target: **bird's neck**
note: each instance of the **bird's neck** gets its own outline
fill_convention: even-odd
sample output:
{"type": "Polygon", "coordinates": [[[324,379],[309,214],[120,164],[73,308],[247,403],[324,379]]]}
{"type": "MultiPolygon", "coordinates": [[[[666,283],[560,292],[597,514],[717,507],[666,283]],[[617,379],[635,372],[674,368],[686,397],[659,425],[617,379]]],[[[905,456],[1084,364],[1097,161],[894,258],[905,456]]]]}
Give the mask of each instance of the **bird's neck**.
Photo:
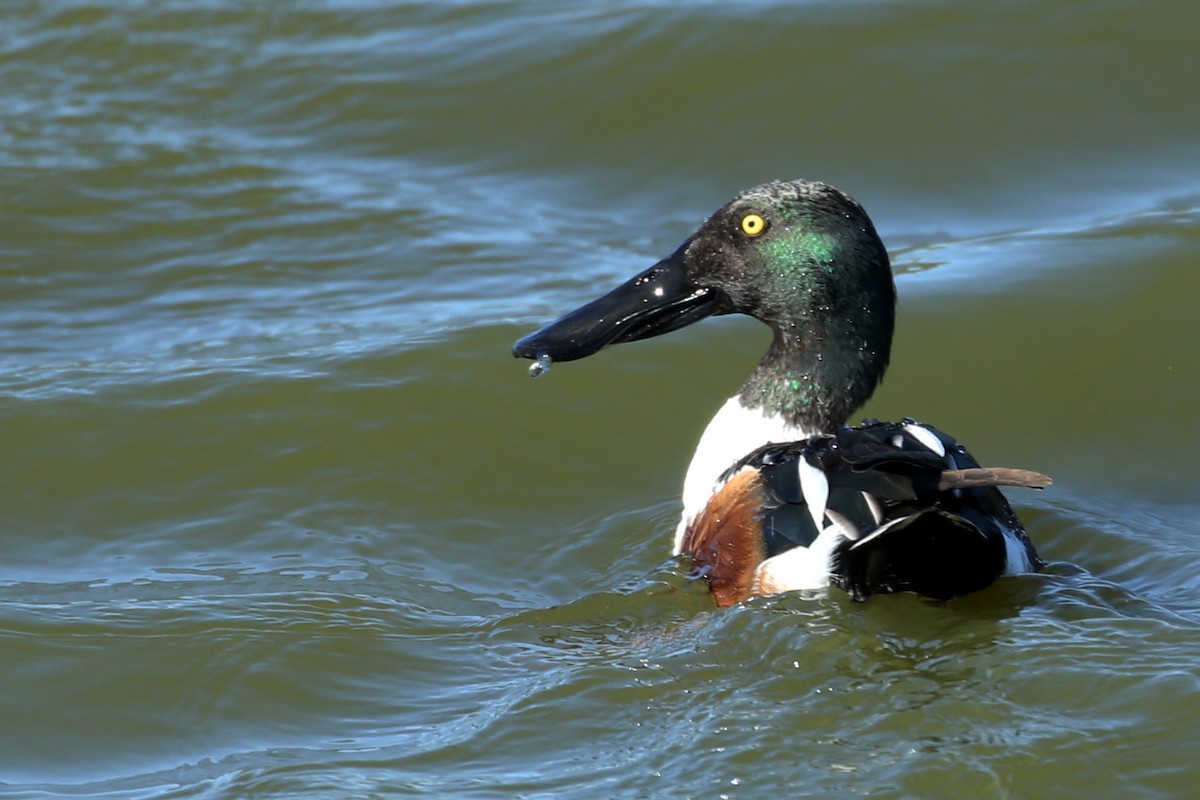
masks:
{"type": "Polygon", "coordinates": [[[739,396],[744,407],[760,410],[764,416],[779,416],[791,426],[814,432],[829,432],[846,423],[849,417],[867,401],[882,378],[890,354],[891,321],[887,319],[886,330],[872,330],[845,317],[835,321],[807,320],[804,325],[774,327],[775,335],[770,348],[741,390],[739,396]]]}

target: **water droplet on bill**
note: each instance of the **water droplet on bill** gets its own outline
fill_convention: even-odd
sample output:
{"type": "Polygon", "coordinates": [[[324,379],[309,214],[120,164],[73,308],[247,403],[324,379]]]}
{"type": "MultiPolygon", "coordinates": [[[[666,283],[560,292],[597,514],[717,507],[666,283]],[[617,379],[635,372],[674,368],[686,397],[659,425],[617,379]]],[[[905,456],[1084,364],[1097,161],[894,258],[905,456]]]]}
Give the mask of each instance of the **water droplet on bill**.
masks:
{"type": "Polygon", "coordinates": [[[542,353],[529,367],[529,373],[530,377],[535,378],[539,377],[549,371],[552,365],[552,358],[548,355],[542,353]]]}

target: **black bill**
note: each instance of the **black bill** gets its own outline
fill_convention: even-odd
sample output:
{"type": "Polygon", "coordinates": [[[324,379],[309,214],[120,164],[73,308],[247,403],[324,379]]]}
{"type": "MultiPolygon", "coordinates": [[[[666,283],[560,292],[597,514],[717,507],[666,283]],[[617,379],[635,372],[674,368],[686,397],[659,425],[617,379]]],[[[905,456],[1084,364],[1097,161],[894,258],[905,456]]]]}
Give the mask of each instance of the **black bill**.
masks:
{"type": "Polygon", "coordinates": [[[513,349],[514,357],[568,362],[590,356],[609,344],[634,341],[671,332],[711,315],[723,313],[725,302],[721,293],[698,285],[688,277],[685,261],[688,240],[671,255],[605,295],[569,313],[539,330],[518,340],[513,349]]]}

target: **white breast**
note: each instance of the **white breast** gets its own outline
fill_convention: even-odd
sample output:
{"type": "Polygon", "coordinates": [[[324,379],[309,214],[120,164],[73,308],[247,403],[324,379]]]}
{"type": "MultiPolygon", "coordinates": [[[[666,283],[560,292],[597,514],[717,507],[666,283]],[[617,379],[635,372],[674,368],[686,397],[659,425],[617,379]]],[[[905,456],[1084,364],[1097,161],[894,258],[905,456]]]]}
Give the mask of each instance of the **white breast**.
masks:
{"type": "Polygon", "coordinates": [[[672,552],[677,555],[681,550],[684,533],[689,522],[706,504],[718,486],[718,477],[740,458],[763,445],[771,443],[784,443],[807,438],[813,434],[799,427],[788,424],[779,414],[765,415],[760,408],[749,409],[742,405],[739,397],[735,395],[726,402],[710,422],[700,440],[686,475],[683,488],[683,512],[677,528],[672,552]]]}

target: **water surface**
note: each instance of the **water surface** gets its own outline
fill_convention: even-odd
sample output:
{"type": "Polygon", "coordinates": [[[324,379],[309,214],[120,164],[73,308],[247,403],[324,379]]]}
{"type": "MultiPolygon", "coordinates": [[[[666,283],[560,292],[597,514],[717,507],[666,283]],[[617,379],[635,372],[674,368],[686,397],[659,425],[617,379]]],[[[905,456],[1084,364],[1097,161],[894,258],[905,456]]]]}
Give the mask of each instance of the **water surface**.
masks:
{"type": "Polygon", "coordinates": [[[0,12],[0,431],[5,445],[0,474],[0,796],[121,798],[978,796],[1179,797],[1193,792],[1200,698],[1200,504],[1196,499],[1200,119],[1195,112],[1197,12],[1193,3],[783,3],[306,2],[270,3],[9,2],[0,12]],[[766,348],[766,332],[750,320],[722,319],[556,369],[535,383],[509,354],[511,341],[659,259],[737,190],[775,177],[827,179],[863,202],[892,252],[902,299],[892,369],[864,416],[915,416],[952,432],[982,459],[1051,473],[1052,490],[1009,494],[1051,567],[945,605],[895,595],[856,605],[837,592],[764,598],[721,612],[667,555],[683,472],[702,426],[766,348]]]}

